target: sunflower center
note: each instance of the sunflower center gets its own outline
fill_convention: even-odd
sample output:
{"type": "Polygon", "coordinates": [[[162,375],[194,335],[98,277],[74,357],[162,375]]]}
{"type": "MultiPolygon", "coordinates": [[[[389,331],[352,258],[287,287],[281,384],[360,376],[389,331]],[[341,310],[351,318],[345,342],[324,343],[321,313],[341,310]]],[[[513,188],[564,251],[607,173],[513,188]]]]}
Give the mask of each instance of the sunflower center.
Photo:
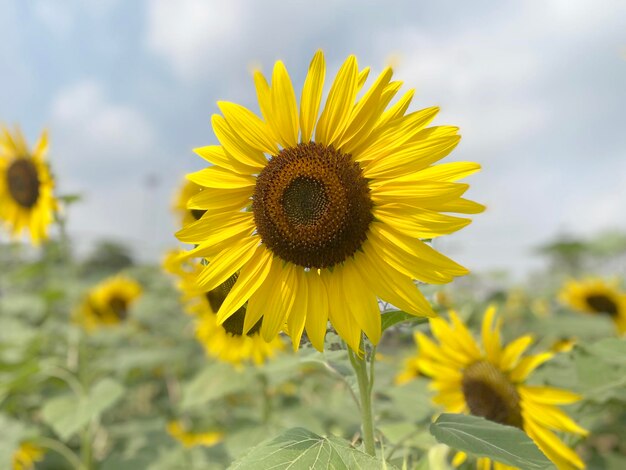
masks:
{"type": "MultiPolygon", "coordinates": [[[[214,289],[206,293],[206,297],[213,313],[216,314],[219,309],[238,278],[237,273],[228,279],[222,284],[214,289]]],[[[243,336],[244,324],[246,309],[244,305],[228,318],[221,325],[225,331],[235,336],[243,336]]],[[[247,335],[252,336],[260,330],[262,319],[258,319],[260,320],[248,331],[247,335]]]]}
{"type": "Polygon", "coordinates": [[[479,416],[498,423],[521,428],[523,423],[520,405],[520,397],[515,387],[497,367],[486,361],[479,361],[468,366],[463,372],[462,385],[463,395],[472,415],[479,416]]]}
{"type": "Polygon", "coordinates": [[[207,210],[197,209],[190,209],[190,212],[192,216],[195,220],[199,220],[204,214],[206,211],[207,210]]]}
{"type": "Polygon", "coordinates": [[[14,201],[23,207],[29,209],[33,207],[39,198],[40,190],[40,182],[36,167],[30,159],[22,158],[18,158],[9,165],[6,175],[8,189],[14,201]]]}
{"type": "Polygon", "coordinates": [[[344,261],[358,250],[366,239],[369,226],[373,219],[369,187],[358,163],[353,161],[351,155],[321,144],[311,142],[284,149],[270,160],[258,176],[253,198],[252,208],[257,230],[262,240],[272,252],[284,260],[307,268],[328,268],[344,261]]]}
{"type": "Polygon", "coordinates": [[[127,300],[121,297],[112,297],[109,301],[109,306],[112,311],[116,317],[120,320],[125,320],[128,316],[128,304],[127,300]]]}
{"type": "Polygon", "coordinates": [[[616,303],[610,298],[604,295],[598,294],[590,295],[585,299],[590,308],[596,312],[608,314],[610,316],[616,316],[618,312],[618,307],[616,303]]]}

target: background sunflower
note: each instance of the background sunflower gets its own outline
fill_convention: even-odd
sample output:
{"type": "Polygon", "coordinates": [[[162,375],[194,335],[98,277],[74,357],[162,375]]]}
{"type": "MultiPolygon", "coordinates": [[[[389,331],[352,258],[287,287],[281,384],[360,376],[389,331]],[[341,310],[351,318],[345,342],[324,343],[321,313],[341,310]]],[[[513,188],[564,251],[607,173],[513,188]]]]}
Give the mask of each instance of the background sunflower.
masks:
{"type": "Polygon", "coordinates": [[[38,142],[31,152],[19,128],[12,133],[6,127],[0,127],[0,217],[13,236],[17,237],[25,230],[29,232],[32,243],[37,245],[48,237],[48,228],[54,219],[54,213],[58,209],[57,202],[53,195],[54,182],[47,165],[45,158],[48,148],[48,140],[47,133],[43,132],[38,142]]]}
{"type": "MultiPolygon", "coordinates": [[[[556,406],[574,403],[582,398],[575,393],[551,387],[526,384],[529,376],[535,369],[553,357],[553,353],[547,352],[531,355],[523,355],[533,342],[532,335],[521,336],[504,347],[501,343],[501,318],[495,319],[495,308],[491,307],[485,313],[482,325],[481,343],[477,343],[470,332],[454,311],[450,311],[450,323],[438,318],[430,319],[431,330],[437,342],[431,340],[421,332],[416,333],[415,338],[418,348],[418,355],[405,371],[398,376],[402,381],[416,369],[432,379],[430,387],[435,391],[434,402],[452,413],[469,413],[499,423],[523,429],[560,470],[571,470],[584,468],[584,464],[580,457],[558,438],[554,431],[584,436],[589,434],[556,406]]],[[[454,465],[460,465],[468,456],[460,451],[454,458],[454,465]]],[[[492,465],[484,458],[478,461],[479,469],[489,469],[492,465]]],[[[494,461],[493,468],[503,470],[511,467],[494,461]]]]}

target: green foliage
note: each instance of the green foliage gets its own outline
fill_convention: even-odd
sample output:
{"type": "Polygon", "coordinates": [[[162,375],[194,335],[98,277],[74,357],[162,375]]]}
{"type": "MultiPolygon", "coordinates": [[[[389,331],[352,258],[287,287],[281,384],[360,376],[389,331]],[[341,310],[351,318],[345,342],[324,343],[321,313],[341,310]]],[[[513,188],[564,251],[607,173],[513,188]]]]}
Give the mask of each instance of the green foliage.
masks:
{"type": "MultiPolygon", "coordinates": [[[[288,430],[276,437],[268,440],[251,449],[245,456],[237,460],[230,466],[229,470],[283,470],[299,468],[313,470],[326,470],[331,468],[337,470],[349,470],[358,468],[364,470],[378,470],[383,467],[381,461],[352,447],[346,440],[333,437],[323,437],[301,428],[294,428],[288,430]]],[[[394,470],[391,466],[387,465],[387,469],[394,470]]]]}
{"type": "Polygon", "coordinates": [[[438,441],[456,449],[481,457],[486,457],[523,470],[544,469],[554,468],[553,466],[536,445],[522,430],[509,426],[505,426],[476,416],[456,414],[442,414],[429,428],[438,441]]]}
{"type": "Polygon", "coordinates": [[[98,419],[102,413],[115,404],[125,392],[124,386],[113,380],[105,378],[93,386],[86,395],[77,397],[72,393],[50,399],[43,405],[42,412],[43,419],[63,440],[67,440],[93,420],[98,419]]]}

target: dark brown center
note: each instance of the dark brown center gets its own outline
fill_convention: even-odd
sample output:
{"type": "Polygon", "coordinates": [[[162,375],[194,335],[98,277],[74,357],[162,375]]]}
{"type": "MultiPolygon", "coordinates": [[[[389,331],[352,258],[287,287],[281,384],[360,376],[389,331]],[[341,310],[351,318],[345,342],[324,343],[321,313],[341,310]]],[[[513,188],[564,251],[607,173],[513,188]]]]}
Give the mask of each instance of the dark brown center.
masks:
{"type": "Polygon", "coordinates": [[[366,239],[369,226],[373,219],[370,191],[359,164],[353,161],[351,155],[342,153],[334,148],[315,143],[303,143],[294,147],[281,150],[279,154],[271,159],[258,176],[253,198],[252,208],[257,230],[263,242],[275,254],[285,261],[309,268],[327,268],[342,262],[355,253],[366,239]]]}
{"type": "Polygon", "coordinates": [[[615,301],[608,297],[604,295],[600,294],[594,294],[596,295],[591,295],[586,298],[586,301],[588,305],[594,312],[607,314],[612,317],[617,315],[618,311],[618,306],[615,301]]]}
{"type": "MultiPolygon", "coordinates": [[[[216,314],[219,309],[238,278],[237,273],[222,284],[216,288],[206,293],[206,297],[213,313],[216,314]]],[[[244,305],[228,318],[221,325],[225,331],[235,336],[241,336],[243,335],[246,306],[244,305]]],[[[248,331],[247,335],[251,336],[255,334],[261,329],[262,318],[248,331]]]]}
{"type": "Polygon", "coordinates": [[[6,174],[8,190],[13,200],[23,207],[29,209],[33,207],[39,198],[40,190],[40,182],[37,169],[32,161],[26,158],[18,158],[11,163],[8,168],[6,174]]]}
{"type": "Polygon", "coordinates": [[[125,320],[128,316],[128,303],[127,299],[117,296],[113,296],[109,301],[109,306],[111,310],[114,314],[119,320],[125,320]]]}
{"type": "Polygon", "coordinates": [[[467,367],[463,372],[462,389],[466,402],[472,415],[479,416],[498,423],[522,428],[523,420],[521,415],[520,398],[516,388],[498,368],[486,361],[479,361],[467,367]]]}

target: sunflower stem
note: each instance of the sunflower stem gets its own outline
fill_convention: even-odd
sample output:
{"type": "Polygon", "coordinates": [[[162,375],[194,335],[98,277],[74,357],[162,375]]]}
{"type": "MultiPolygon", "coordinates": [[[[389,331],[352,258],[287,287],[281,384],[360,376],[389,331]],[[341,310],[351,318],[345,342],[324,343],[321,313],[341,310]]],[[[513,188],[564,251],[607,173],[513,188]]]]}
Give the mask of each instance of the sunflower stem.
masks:
{"type": "MultiPolygon", "coordinates": [[[[355,353],[348,347],[348,356],[357,378],[359,388],[361,420],[362,434],[365,452],[373,456],[377,455],[376,454],[374,436],[374,429],[372,403],[372,395],[373,375],[374,371],[373,364],[371,364],[371,371],[368,377],[368,365],[365,352],[362,357],[355,353]]],[[[374,359],[373,355],[369,358],[373,362],[374,359]]]]}
{"type": "Polygon", "coordinates": [[[33,440],[33,442],[41,447],[54,451],[65,458],[72,466],[76,470],[86,470],[86,468],[75,453],[63,443],[57,440],[44,437],[38,437],[33,440]]]}

